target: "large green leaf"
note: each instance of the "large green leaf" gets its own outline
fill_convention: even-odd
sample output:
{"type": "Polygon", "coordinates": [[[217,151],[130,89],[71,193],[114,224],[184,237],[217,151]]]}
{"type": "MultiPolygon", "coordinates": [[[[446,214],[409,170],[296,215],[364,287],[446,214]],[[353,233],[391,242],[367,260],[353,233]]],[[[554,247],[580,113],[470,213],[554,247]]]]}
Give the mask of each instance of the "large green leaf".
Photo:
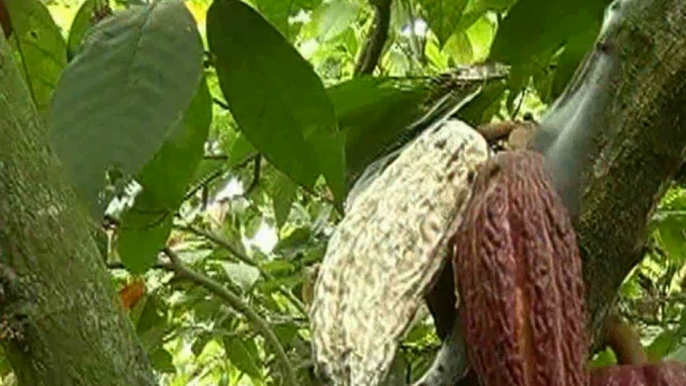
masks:
{"type": "Polygon", "coordinates": [[[312,25],[315,31],[315,36],[322,41],[328,41],[338,36],[355,22],[360,11],[359,4],[346,0],[334,0],[320,5],[312,14],[312,25]]]}
{"type": "Polygon", "coordinates": [[[257,379],[261,378],[261,373],[254,341],[243,341],[239,338],[234,336],[228,336],[223,339],[224,347],[227,356],[234,366],[251,377],[257,379]]]}
{"type": "Polygon", "coordinates": [[[14,32],[12,42],[17,52],[21,70],[36,105],[41,113],[47,113],[57,83],[67,63],[66,44],[58,27],[53,20],[46,6],[38,0],[3,0],[9,12],[14,32]]]}
{"type": "Polygon", "coordinates": [[[300,30],[301,24],[293,22],[292,18],[296,16],[301,12],[306,11],[311,11],[320,4],[323,0],[255,0],[254,2],[261,15],[271,22],[283,35],[287,37],[289,41],[293,41],[300,30]]]}
{"type": "Polygon", "coordinates": [[[379,156],[380,150],[394,141],[404,129],[421,115],[422,104],[428,95],[428,89],[420,85],[404,85],[393,79],[384,79],[368,77],[360,77],[342,83],[329,89],[328,93],[335,107],[336,114],[340,127],[346,134],[346,149],[348,174],[355,175],[359,173],[370,163],[379,156]]]}
{"type": "Polygon", "coordinates": [[[603,10],[612,0],[584,0],[578,1],[556,0],[520,0],[510,10],[497,32],[491,52],[491,60],[507,63],[513,66],[513,72],[521,71],[518,89],[526,83],[530,75],[547,65],[551,56],[572,38],[573,44],[564,59],[565,70],[559,73],[560,79],[557,83],[566,84],[573,73],[568,68],[575,68],[582,59],[585,52],[592,48],[592,43],[599,30],[600,23],[603,18],[603,10]]]}
{"type": "Polygon", "coordinates": [[[139,177],[143,190],[136,198],[135,204],[122,218],[119,235],[118,250],[121,260],[130,271],[138,273],[143,272],[155,263],[159,251],[165,244],[171,231],[173,213],[181,203],[187,188],[192,181],[201,160],[212,117],[212,102],[206,82],[202,81],[201,86],[186,113],[184,122],[163,145],[152,161],[145,166],[139,177]]]}
{"type": "Polygon", "coordinates": [[[253,9],[240,0],[215,1],[208,11],[207,30],[210,49],[216,56],[217,71],[222,90],[237,123],[246,137],[273,165],[287,174],[298,183],[311,188],[319,175],[323,174],[337,201],[341,201],[345,191],[344,179],[345,159],[342,136],[338,130],[333,107],[320,80],[311,67],[285,39],[253,9]]]}
{"type": "Polygon", "coordinates": [[[155,154],[187,108],[197,89],[202,73],[203,47],[192,16],[181,1],[164,1],[141,7],[133,7],[98,24],[89,35],[82,49],[66,69],[56,91],[53,109],[51,137],[54,148],[69,171],[78,192],[89,204],[94,213],[98,213],[97,196],[103,184],[106,170],[117,166],[130,175],[136,174],[155,154]]]}
{"type": "Polygon", "coordinates": [[[449,37],[455,32],[462,15],[470,0],[419,0],[419,2],[426,11],[426,20],[434,34],[436,34],[441,46],[447,42],[449,37]]]}

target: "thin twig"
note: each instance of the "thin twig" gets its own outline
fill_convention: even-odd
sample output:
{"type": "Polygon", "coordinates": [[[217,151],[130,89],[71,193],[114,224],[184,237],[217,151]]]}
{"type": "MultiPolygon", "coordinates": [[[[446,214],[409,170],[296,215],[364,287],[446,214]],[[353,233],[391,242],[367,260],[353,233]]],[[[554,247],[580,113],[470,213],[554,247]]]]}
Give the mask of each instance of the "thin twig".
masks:
{"type": "Polygon", "coordinates": [[[213,98],[213,102],[219,106],[227,110],[230,110],[229,104],[217,98],[213,98]]]}
{"type": "Polygon", "coordinates": [[[261,163],[262,157],[259,153],[255,158],[254,163],[253,174],[253,178],[251,183],[245,191],[244,196],[248,196],[251,192],[255,190],[259,184],[261,168],[261,163]]]}
{"type": "MultiPolygon", "coordinates": [[[[175,225],[174,228],[191,233],[204,238],[221,247],[227,250],[240,261],[257,269],[264,278],[268,280],[273,280],[274,276],[263,268],[251,258],[239,250],[225,239],[211,232],[188,225],[183,226],[175,225]]],[[[305,306],[298,298],[285,288],[279,285],[278,291],[287,298],[296,309],[304,315],[307,316],[308,314],[305,306]]]]}
{"type": "Polygon", "coordinates": [[[211,293],[222,299],[231,307],[245,316],[255,329],[261,333],[267,343],[271,346],[276,356],[281,363],[284,372],[286,383],[291,386],[298,386],[298,384],[293,367],[290,362],[282,345],[266,320],[259,315],[246,303],[237,295],[210,278],[195,271],[185,265],[176,253],[169,248],[165,247],[163,251],[169,258],[176,274],[181,277],[187,279],[196,284],[203,287],[211,293]]]}
{"type": "MultiPolygon", "coordinates": [[[[172,265],[166,262],[160,261],[156,262],[155,262],[151,268],[154,269],[162,270],[167,271],[172,271],[173,269],[172,265]]],[[[121,269],[125,270],[127,269],[125,265],[121,262],[108,262],[106,265],[108,269],[121,269]]]]}

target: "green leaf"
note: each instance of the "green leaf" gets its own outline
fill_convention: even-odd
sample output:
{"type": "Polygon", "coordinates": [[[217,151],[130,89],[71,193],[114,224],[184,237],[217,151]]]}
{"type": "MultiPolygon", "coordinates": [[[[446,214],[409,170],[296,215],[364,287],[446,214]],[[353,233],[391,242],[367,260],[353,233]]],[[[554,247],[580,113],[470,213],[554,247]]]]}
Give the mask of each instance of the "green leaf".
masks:
{"type": "Polygon", "coordinates": [[[153,160],[144,167],[139,180],[144,189],[143,194],[151,194],[156,202],[160,207],[169,211],[176,210],[180,204],[185,192],[195,173],[203,155],[205,142],[207,138],[212,117],[212,99],[204,79],[184,116],[184,121],[164,144],[153,160]]]}
{"type": "MultiPolygon", "coordinates": [[[[161,249],[166,243],[171,232],[173,220],[173,214],[166,212],[160,212],[152,213],[135,211],[131,209],[124,215],[120,229],[117,249],[122,262],[129,271],[135,274],[141,274],[153,266],[161,249]]],[[[137,203],[139,207],[154,206],[155,203],[138,198],[137,203]]]]}
{"type": "Polygon", "coordinates": [[[595,41],[600,26],[599,22],[594,28],[589,27],[586,31],[582,30],[578,33],[570,37],[565,47],[564,51],[557,60],[557,64],[552,84],[550,99],[544,102],[550,103],[556,98],[561,95],[568,83],[571,79],[580,63],[595,41]]]}
{"type": "Polygon", "coordinates": [[[163,348],[159,348],[150,355],[150,360],[152,365],[155,370],[165,373],[174,373],[176,370],[173,363],[173,357],[168,351],[163,348]]]}
{"type": "Polygon", "coordinates": [[[54,22],[46,6],[38,0],[4,0],[4,4],[9,12],[14,30],[11,41],[18,54],[19,65],[33,99],[40,113],[48,113],[50,103],[56,86],[67,63],[66,44],[58,26],[54,22]]]}
{"type": "Polygon", "coordinates": [[[297,197],[297,185],[287,176],[279,172],[273,185],[275,186],[275,190],[272,195],[273,201],[273,206],[277,230],[283,226],[288,218],[292,206],[297,197]]]}
{"type": "Polygon", "coordinates": [[[662,211],[660,218],[656,221],[657,231],[659,235],[659,245],[667,254],[670,260],[682,264],[686,259],[686,235],[684,231],[686,228],[686,216],[680,210],[673,214],[668,211],[662,211]]]}
{"type": "Polygon", "coordinates": [[[590,366],[593,368],[600,368],[613,365],[617,363],[615,355],[611,348],[608,347],[602,351],[596,354],[596,356],[591,362],[590,366]]]}
{"type": "Polygon", "coordinates": [[[229,153],[229,158],[228,163],[229,167],[234,167],[244,162],[249,158],[254,155],[256,151],[252,144],[248,141],[245,135],[240,134],[234,142],[229,153]]]}
{"type": "Polygon", "coordinates": [[[260,271],[256,267],[248,265],[244,263],[239,263],[221,262],[220,264],[228,277],[244,291],[249,291],[254,285],[260,277],[260,271]]]}
{"type": "Polygon", "coordinates": [[[210,49],[216,55],[217,70],[222,90],[234,117],[244,135],[271,163],[301,185],[311,188],[319,175],[323,174],[336,199],[341,202],[345,191],[344,181],[345,161],[342,136],[337,127],[333,108],[321,82],[311,67],[285,39],[255,11],[244,3],[236,0],[215,1],[208,11],[207,30],[210,49]]]}
{"type": "Polygon", "coordinates": [[[297,337],[298,333],[298,326],[291,322],[287,322],[289,323],[279,324],[274,326],[273,329],[275,334],[279,339],[280,342],[287,348],[293,341],[297,337]]]}
{"type": "Polygon", "coordinates": [[[250,342],[245,342],[237,337],[233,336],[224,338],[224,346],[227,356],[233,365],[239,370],[247,374],[252,378],[261,379],[261,371],[256,359],[257,355],[256,350],[250,350],[248,346],[250,342]]]}
{"type": "Polygon", "coordinates": [[[212,117],[211,97],[205,81],[203,80],[197,93],[186,113],[183,121],[164,144],[154,159],[145,166],[138,179],[144,190],[136,197],[135,205],[125,213],[121,221],[118,246],[118,252],[123,263],[131,272],[142,273],[152,266],[157,260],[157,255],[166,242],[171,231],[173,214],[181,203],[201,160],[212,117]]]}
{"type": "Polygon", "coordinates": [[[291,0],[287,1],[279,0],[255,0],[254,2],[261,15],[271,22],[283,35],[287,37],[289,41],[293,41],[297,36],[300,30],[301,24],[294,22],[290,19],[297,15],[303,11],[310,11],[321,4],[321,0],[291,0]]]}
{"type": "Polygon", "coordinates": [[[466,32],[469,38],[473,52],[472,63],[483,62],[488,56],[493,39],[495,35],[495,31],[496,27],[489,17],[485,15],[476,20],[467,30],[466,32]]]}
{"type": "Polygon", "coordinates": [[[100,0],[87,0],[81,5],[74,18],[69,31],[69,35],[67,43],[67,51],[68,59],[71,60],[79,52],[82,43],[89,29],[94,25],[93,18],[95,11],[104,7],[104,3],[100,0]]]}
{"type": "MultiPolygon", "coordinates": [[[[491,51],[490,59],[497,62],[503,62],[513,66],[513,72],[520,72],[520,82],[527,82],[530,76],[547,64],[554,53],[572,38],[574,44],[565,60],[565,66],[576,66],[572,63],[579,63],[585,52],[592,48],[592,39],[588,41],[587,36],[596,36],[603,17],[603,10],[612,0],[584,0],[573,2],[565,0],[520,0],[510,10],[498,29],[491,51]],[[584,37],[580,41],[579,35],[584,37]]],[[[559,73],[561,77],[569,76],[570,71],[566,69],[559,73]]],[[[561,84],[566,84],[565,80],[561,79],[561,84]]]]}
{"type": "Polygon", "coordinates": [[[93,213],[99,213],[97,198],[104,181],[105,172],[114,166],[131,175],[136,174],[155,154],[189,105],[197,89],[202,73],[203,47],[192,16],[182,2],[164,1],[143,7],[133,7],[99,23],[88,36],[83,48],[65,70],[55,94],[51,137],[54,148],[69,171],[77,191],[89,204],[93,213]]]}
{"type": "Polygon", "coordinates": [[[312,14],[312,25],[314,29],[313,34],[322,41],[328,41],[338,36],[352,25],[357,18],[360,11],[360,6],[356,3],[345,0],[334,0],[320,5],[312,14]]]}
{"type": "Polygon", "coordinates": [[[205,347],[214,336],[208,332],[201,332],[195,339],[192,345],[191,349],[193,353],[196,357],[200,355],[204,350],[205,347]]]}
{"type": "Polygon", "coordinates": [[[673,351],[680,343],[678,340],[678,335],[674,331],[670,330],[666,330],[656,337],[654,340],[646,350],[646,353],[650,361],[659,361],[665,356],[673,351]]]}
{"type": "Polygon", "coordinates": [[[467,33],[463,31],[458,31],[449,38],[444,47],[444,50],[449,53],[452,59],[458,64],[467,64],[471,62],[474,55],[474,51],[467,33]]]}
{"type": "Polygon", "coordinates": [[[438,39],[441,46],[445,44],[449,38],[456,30],[463,12],[468,4],[470,0],[418,0],[426,12],[426,20],[431,29],[438,39]]]}
{"type": "Polygon", "coordinates": [[[393,79],[385,79],[369,77],[361,77],[344,82],[329,89],[328,93],[334,106],[339,125],[346,135],[347,174],[357,175],[379,155],[380,149],[394,141],[397,137],[408,125],[421,116],[421,105],[427,95],[427,89],[421,86],[411,85],[407,86],[396,83],[393,79]]]}
{"type": "Polygon", "coordinates": [[[686,346],[682,345],[680,347],[673,352],[667,356],[668,359],[686,363],[686,346]]]}

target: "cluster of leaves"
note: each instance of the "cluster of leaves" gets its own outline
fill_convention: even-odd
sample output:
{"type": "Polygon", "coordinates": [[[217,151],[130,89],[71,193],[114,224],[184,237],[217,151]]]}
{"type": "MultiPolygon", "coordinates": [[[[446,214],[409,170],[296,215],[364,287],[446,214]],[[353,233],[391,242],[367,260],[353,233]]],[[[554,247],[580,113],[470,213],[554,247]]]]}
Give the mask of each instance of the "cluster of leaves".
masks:
{"type": "MultiPolygon", "coordinates": [[[[489,86],[458,115],[473,124],[519,115],[521,103],[537,114],[562,91],[597,34],[607,1],[523,0],[394,0],[388,38],[373,77],[355,77],[355,63],[374,23],[374,8],[364,0],[251,0],[126,1],[90,0],[0,0],[9,17],[0,12],[0,23],[13,26],[8,37],[37,108],[45,120],[53,146],[84,203],[99,223],[106,214],[114,228],[98,234],[104,257],[119,284],[130,280],[130,274],[145,277],[147,293],[131,311],[131,319],[164,384],[277,384],[283,373],[273,352],[243,315],[200,287],[176,278],[158,252],[165,247],[173,248],[187,265],[229,288],[268,322],[293,364],[301,385],[312,383],[306,308],[312,265],[320,261],[352,180],[431,105],[445,87],[435,77],[456,67],[488,60],[510,65],[508,81],[489,86]]],[[[624,313],[643,323],[652,356],[685,355],[681,341],[686,333],[681,284],[684,275],[682,210],[686,202],[675,188],[657,213],[649,258],[623,286],[624,313]]],[[[438,344],[430,321],[421,318],[403,344],[394,370],[403,377],[416,378],[430,364],[438,344]]],[[[601,355],[597,362],[613,360],[601,355]]]]}

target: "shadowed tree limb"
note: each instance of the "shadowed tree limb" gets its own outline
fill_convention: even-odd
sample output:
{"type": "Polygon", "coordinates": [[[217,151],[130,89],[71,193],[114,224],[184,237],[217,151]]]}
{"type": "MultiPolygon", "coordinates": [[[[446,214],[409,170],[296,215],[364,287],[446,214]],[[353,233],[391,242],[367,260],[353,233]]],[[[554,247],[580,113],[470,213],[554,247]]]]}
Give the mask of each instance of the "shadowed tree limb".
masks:
{"type": "Polygon", "coordinates": [[[225,302],[232,308],[241,313],[253,326],[256,330],[260,332],[269,346],[271,346],[274,353],[280,363],[284,372],[285,383],[290,386],[299,386],[295,374],[294,369],[289,360],[284,349],[276,335],[267,322],[259,315],[246,303],[240,297],[212,279],[206,276],[196,272],[184,264],[176,253],[168,248],[164,248],[163,252],[170,260],[173,271],[180,277],[188,280],[202,287],[225,302]]]}
{"type": "Polygon", "coordinates": [[[373,23],[356,64],[354,72],[355,76],[368,74],[372,74],[378,63],[388,36],[390,21],[392,0],[370,0],[370,4],[375,8],[375,15],[373,23]]]}
{"type": "Polygon", "coordinates": [[[571,206],[584,263],[584,273],[588,291],[587,296],[593,332],[597,334],[622,282],[634,266],[641,261],[648,236],[648,224],[656,206],[683,162],[686,145],[686,59],[686,4],[679,0],[661,0],[645,1],[623,0],[614,2],[608,9],[600,39],[564,93],[541,121],[542,130],[538,145],[545,154],[564,200],[571,206]]]}

